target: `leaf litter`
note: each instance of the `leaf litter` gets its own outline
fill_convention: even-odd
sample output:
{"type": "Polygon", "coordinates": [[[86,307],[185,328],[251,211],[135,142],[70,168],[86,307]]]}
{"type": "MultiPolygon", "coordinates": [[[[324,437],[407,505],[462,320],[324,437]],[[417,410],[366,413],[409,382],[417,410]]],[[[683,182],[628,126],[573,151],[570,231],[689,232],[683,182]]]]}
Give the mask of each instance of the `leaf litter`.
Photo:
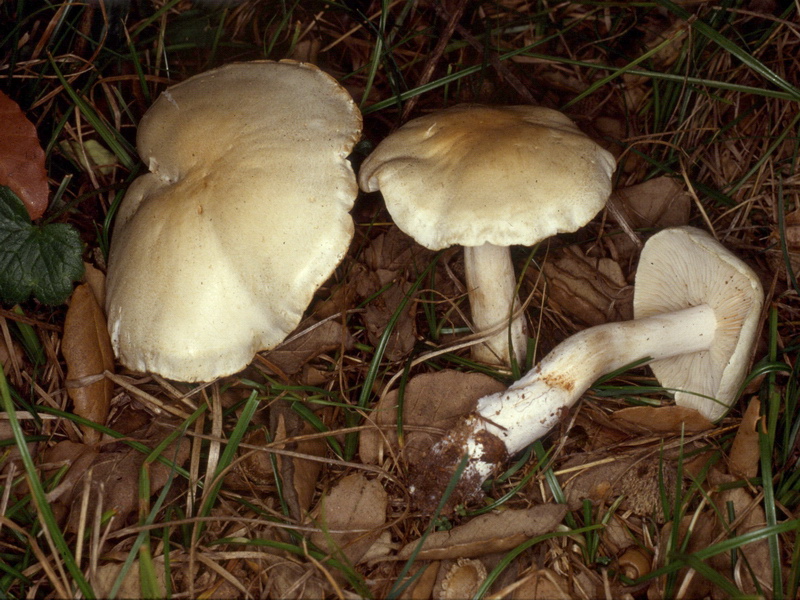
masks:
{"type": "MultiPolygon", "coordinates": [[[[77,287],[71,297],[71,301],[65,318],[62,351],[67,367],[67,390],[73,403],[73,412],[77,415],[104,426],[109,415],[114,383],[104,376],[106,371],[113,372],[115,367],[114,356],[107,328],[105,314],[88,282],[77,287]]],[[[82,426],[85,444],[91,445],[100,441],[100,432],[89,426],[82,426]]]]}
{"type": "MultiPolygon", "coordinates": [[[[355,408],[371,355],[408,290],[432,255],[405,241],[380,210],[364,204],[354,246],[331,287],[323,290],[294,344],[263,355],[241,377],[215,383],[226,391],[204,396],[207,388],[189,387],[127,372],[118,377],[104,417],[106,398],[83,415],[151,448],[182,423],[166,417],[155,404],[139,402],[146,395],[186,412],[208,405],[219,429],[199,428],[160,454],[192,470],[194,480],[176,479],[162,529],[169,530],[169,546],[154,545],[159,572],[165,555],[172,561],[174,586],[213,597],[345,597],[353,587],[362,596],[384,597],[401,571],[398,558],[421,540],[431,515],[410,513],[400,488],[405,470],[458,413],[469,412],[482,392],[462,352],[442,353],[412,367],[403,392],[382,387],[421,351],[435,351],[460,336],[469,318],[460,316],[460,263],[444,252],[428,288],[416,293],[395,324],[371,393],[381,402],[355,408]],[[222,449],[252,385],[268,390],[226,476],[212,520],[196,547],[187,547],[178,513],[192,516],[192,487],[209,482],[201,474],[211,439],[222,449]],[[288,409],[286,386],[306,388],[295,395],[304,398],[320,385],[333,405],[310,411],[329,430],[324,434],[288,409]],[[372,542],[357,570],[364,580],[347,579],[327,560],[360,536],[372,542]],[[292,550],[226,542],[228,533],[236,539],[294,545],[292,550]],[[365,420],[353,433],[344,417],[357,411],[365,420]],[[361,436],[355,454],[343,452],[349,434],[361,436]],[[330,497],[341,510],[324,514],[330,497]],[[341,517],[341,530],[324,524],[341,517]],[[311,511],[320,526],[303,520],[311,511]],[[375,520],[358,522],[361,511],[375,520]]],[[[427,585],[414,587],[414,597],[438,597],[447,574],[470,554],[500,547],[479,560],[490,571],[508,551],[504,539],[527,540],[522,513],[550,510],[556,480],[567,495],[569,513],[541,519],[543,534],[603,521],[596,540],[589,533],[548,540],[514,558],[489,593],[515,598],[674,597],[675,586],[665,577],[628,586],[618,579],[633,551],[652,568],[670,564],[676,538],[685,554],[765,525],[758,476],[758,433],[768,425],[751,407],[735,435],[738,412],[714,428],[687,413],[629,403],[665,403],[648,378],[637,371],[614,380],[629,392],[598,387],[543,445],[547,454],[526,460],[486,488],[487,503],[513,489],[515,496],[486,516],[461,511],[435,524],[433,557],[416,561],[427,585]],[[664,515],[680,503],[686,513],[664,515]],[[507,514],[507,523],[483,519],[507,514]]],[[[775,171],[771,156],[755,181],[731,182],[753,168],[748,145],[764,137],[761,122],[785,123],[777,99],[752,107],[737,92],[714,88],[714,77],[739,78],[744,86],[763,83],[745,69],[721,61],[707,72],[711,93],[694,104],[691,116],[676,109],[667,122],[654,123],[645,109],[660,84],[657,78],[623,72],[609,95],[591,94],[570,109],[583,128],[598,133],[621,161],[615,207],[579,234],[560,237],[538,252],[520,285],[541,351],[590,323],[617,320],[627,311],[638,241],[650,230],[688,221],[712,226],[726,243],[755,261],[768,278],[779,272],[775,307],[796,316],[790,275],[778,243],[788,239],[789,264],[796,269],[796,176],[775,171]],[[708,123],[727,123],[724,144],[708,143],[708,123]],[[778,224],[778,177],[788,213],[783,230],[778,224]],[[663,160],[674,177],[649,178],[663,160]],[[661,150],[674,147],[686,153],[673,161],[661,150]],[[711,203],[704,193],[709,187],[722,192],[711,203]],[[761,239],[774,243],[762,255],[761,239]]],[[[136,503],[127,492],[137,489],[144,454],[106,436],[87,445],[87,429],[63,419],[44,421],[38,461],[53,473],[70,465],[50,495],[73,531],[80,511],[118,507],[113,527],[135,524],[136,503]],[[91,471],[92,485],[81,481],[91,471]]],[[[12,352],[25,371],[14,384],[42,405],[70,409],[71,380],[89,384],[100,362],[79,375],[59,373],[58,359],[67,342],[63,310],[24,305],[49,362],[48,370],[31,382],[31,361],[12,352]]],[[[344,74],[370,63],[372,54],[363,24],[330,8],[298,34],[298,52],[322,58],[344,74]]],[[[597,80],[598,72],[522,54],[504,63],[545,105],[562,106],[597,80]]],[[[687,25],[664,10],[646,12],[630,31],[611,31],[607,42],[623,54],[658,49],[649,68],[666,70],[680,58],[687,25]]],[[[581,36],[590,28],[614,26],[614,11],[601,18],[582,5],[553,6],[552,20],[569,15],[576,30],[565,29],[539,49],[565,48],[577,63],[606,64],[603,45],[587,46],[581,36]]],[[[759,541],[709,559],[707,563],[748,593],[769,590],[766,580],[753,584],[752,576],[771,572],[767,542],[759,541]]],[[[436,58],[422,36],[411,35],[398,43],[396,57],[405,84],[420,80],[420,56],[449,69],[486,56],[466,43],[436,58]]],[[[76,220],[104,214],[114,194],[101,186],[112,173],[84,163],[67,189],[76,220]]],[[[132,101],[120,111],[113,92],[95,106],[130,132],[146,100],[162,82],[154,75],[121,74],[132,101]]],[[[487,67],[480,83],[447,90],[459,101],[517,101],[501,76],[487,67]]],[[[420,2],[388,31],[440,31],[448,18],[420,2]]],[[[224,23],[245,36],[268,31],[251,2],[231,7],[224,23]]],[[[393,78],[378,70],[374,87],[355,74],[346,80],[356,96],[378,101],[394,97],[393,78]]],[[[725,591],[689,568],[677,571],[681,597],[723,596],[725,591]]],[[[480,6],[482,18],[529,17],[527,5],[512,2],[480,6]]],[[[373,115],[368,132],[375,141],[398,123],[392,107],[373,115]]],[[[175,6],[166,18],[190,29],[206,16],[175,6]]],[[[138,529],[94,558],[123,560],[138,529]]],[[[172,472],[158,461],[151,466],[151,491],[156,494],[172,472]]],[[[438,109],[442,95],[421,95],[418,110],[438,109]]],[[[511,47],[536,40],[534,29],[521,28],[511,47]]],[[[482,380],[502,389],[510,374],[494,372],[482,380]]],[[[194,72],[197,58],[181,56],[176,69],[194,72]]],[[[761,57],[779,70],[781,45],[761,57]]],[[[88,38],[95,8],[90,6],[80,32],[88,38]]],[[[57,145],[56,150],[79,160],[83,149],[57,145]]],[[[41,49],[56,29],[40,27],[41,49]]],[[[467,12],[457,27],[480,24],[467,12]]],[[[75,132],[70,110],[58,115],[75,132]]],[[[100,72],[96,89],[111,90],[100,72]]]]}

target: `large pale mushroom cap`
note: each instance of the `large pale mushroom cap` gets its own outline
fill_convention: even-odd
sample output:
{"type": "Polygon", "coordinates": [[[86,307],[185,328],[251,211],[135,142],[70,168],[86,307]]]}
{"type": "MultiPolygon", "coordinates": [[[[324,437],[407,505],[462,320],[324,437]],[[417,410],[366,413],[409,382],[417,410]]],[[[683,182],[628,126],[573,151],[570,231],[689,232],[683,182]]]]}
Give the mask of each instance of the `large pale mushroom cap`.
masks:
{"type": "Polygon", "coordinates": [[[109,261],[107,306],[112,343],[122,363],[136,370],[154,372],[175,380],[202,381],[237,372],[247,365],[257,351],[277,345],[297,326],[316,289],[329,277],[346,252],[354,231],[350,211],[358,189],[347,157],[361,132],[361,115],[347,92],[332,78],[312,65],[288,61],[278,62],[234,63],[196,76],[166,90],[141,120],[137,140],[139,154],[151,170],[131,184],[117,216],[109,261]]]}
{"type": "Polygon", "coordinates": [[[359,176],[360,186],[367,191],[381,191],[388,209],[398,226],[424,246],[436,250],[452,245],[477,246],[487,243],[499,246],[530,245],[557,233],[574,231],[584,225],[603,208],[611,191],[611,176],[616,166],[613,156],[582,133],[568,117],[555,110],[531,106],[492,107],[477,105],[460,105],[410,121],[383,141],[362,164],[359,176]]]}
{"type": "Polygon", "coordinates": [[[733,402],[746,375],[756,337],[764,297],[760,281],[752,269],[704,231],[689,226],[664,230],[650,238],[642,251],[637,272],[634,299],[634,314],[637,319],[707,304],[714,310],[717,322],[713,343],[710,350],[681,355],[651,362],[650,366],[659,382],[666,388],[680,390],[675,393],[676,404],[696,409],[712,421],[722,418],[733,402]]]}

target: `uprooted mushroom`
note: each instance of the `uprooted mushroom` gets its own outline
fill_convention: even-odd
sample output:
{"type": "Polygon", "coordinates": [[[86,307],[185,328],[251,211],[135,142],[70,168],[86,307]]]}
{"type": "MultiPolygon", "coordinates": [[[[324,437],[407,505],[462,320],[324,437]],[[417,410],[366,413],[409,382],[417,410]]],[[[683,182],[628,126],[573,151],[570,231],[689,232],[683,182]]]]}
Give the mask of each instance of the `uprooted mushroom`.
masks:
{"type": "Polygon", "coordinates": [[[230,64],[198,75],[167,89],[142,118],[137,135],[137,149],[151,171],[132,182],[117,215],[109,260],[107,310],[112,344],[121,362],[132,369],[152,372],[180,381],[207,381],[242,370],[259,350],[272,348],[297,326],[315,291],[332,273],[348,249],[354,229],[350,212],[359,189],[347,157],[361,133],[361,115],[349,94],[334,79],[313,65],[288,61],[259,61],[230,64]]]}
{"type": "Polygon", "coordinates": [[[647,360],[663,387],[674,390],[676,404],[695,408],[711,421],[721,419],[736,399],[748,367],[756,336],[764,296],[760,282],[753,270],[704,231],[688,226],[664,230],[649,239],[640,256],[634,295],[634,320],[604,324],[584,330],[561,343],[527,374],[504,391],[481,398],[474,412],[433,447],[414,479],[412,492],[420,506],[435,505],[464,455],[468,458],[451,504],[479,496],[481,483],[506,459],[547,433],[598,377],[639,361],[647,360]]]}

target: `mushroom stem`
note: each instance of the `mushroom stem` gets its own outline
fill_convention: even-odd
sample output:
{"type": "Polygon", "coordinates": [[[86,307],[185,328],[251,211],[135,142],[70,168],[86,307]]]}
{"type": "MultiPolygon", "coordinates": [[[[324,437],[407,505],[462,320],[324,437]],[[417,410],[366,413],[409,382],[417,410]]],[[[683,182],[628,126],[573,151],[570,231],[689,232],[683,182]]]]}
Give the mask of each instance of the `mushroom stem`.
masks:
{"type": "Polygon", "coordinates": [[[478,426],[502,440],[509,455],[514,454],[545,434],[558,422],[563,410],[570,408],[599,377],[633,362],[644,359],[657,360],[678,355],[708,350],[714,338],[717,322],[712,308],[705,304],[699,306],[636,320],[604,324],[580,332],[561,343],[534,368],[503,392],[483,397],[478,401],[477,412],[480,422],[478,426]]]}
{"type": "MultiPolygon", "coordinates": [[[[451,473],[465,454],[468,458],[468,463],[453,499],[456,503],[474,498],[483,482],[499,463],[541,437],[554,427],[562,416],[600,376],[642,359],[657,360],[679,355],[705,351],[710,348],[717,330],[715,311],[707,303],[698,306],[630,321],[604,324],[583,331],[562,342],[522,378],[502,392],[486,396],[478,400],[476,411],[432,448],[425,466],[430,481],[448,481],[448,476],[431,478],[429,469],[451,473]]],[[[436,485],[420,483],[414,490],[417,502],[423,506],[437,500],[442,490],[431,489],[436,485]]]]}
{"type": "Polygon", "coordinates": [[[516,293],[516,279],[509,248],[486,243],[480,246],[464,247],[465,268],[472,319],[477,332],[491,330],[502,324],[507,325],[483,342],[472,347],[472,358],[477,361],[493,364],[511,365],[510,347],[518,364],[524,364],[527,342],[527,333],[523,315],[513,316],[520,306],[516,293]],[[509,339],[509,318],[511,321],[509,339]]]}

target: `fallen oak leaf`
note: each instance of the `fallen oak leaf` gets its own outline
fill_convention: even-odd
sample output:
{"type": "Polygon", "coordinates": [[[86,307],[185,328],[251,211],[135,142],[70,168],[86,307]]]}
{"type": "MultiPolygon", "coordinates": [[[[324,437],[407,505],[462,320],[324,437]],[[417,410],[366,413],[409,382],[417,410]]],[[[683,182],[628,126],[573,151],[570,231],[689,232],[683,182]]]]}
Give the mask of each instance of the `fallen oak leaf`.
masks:
{"type": "Polygon", "coordinates": [[[83,244],[76,230],[67,224],[33,225],[23,203],[8,187],[0,186],[0,300],[11,303],[21,303],[32,295],[44,304],[53,305],[62,304],[72,291],[72,283],[82,276],[84,268],[81,257],[83,244]]]}
{"type": "Polygon", "coordinates": [[[26,118],[18,104],[0,91],[0,185],[9,187],[20,198],[32,220],[38,219],[46,211],[49,194],[44,152],[39,141],[35,126],[26,118]]]}

